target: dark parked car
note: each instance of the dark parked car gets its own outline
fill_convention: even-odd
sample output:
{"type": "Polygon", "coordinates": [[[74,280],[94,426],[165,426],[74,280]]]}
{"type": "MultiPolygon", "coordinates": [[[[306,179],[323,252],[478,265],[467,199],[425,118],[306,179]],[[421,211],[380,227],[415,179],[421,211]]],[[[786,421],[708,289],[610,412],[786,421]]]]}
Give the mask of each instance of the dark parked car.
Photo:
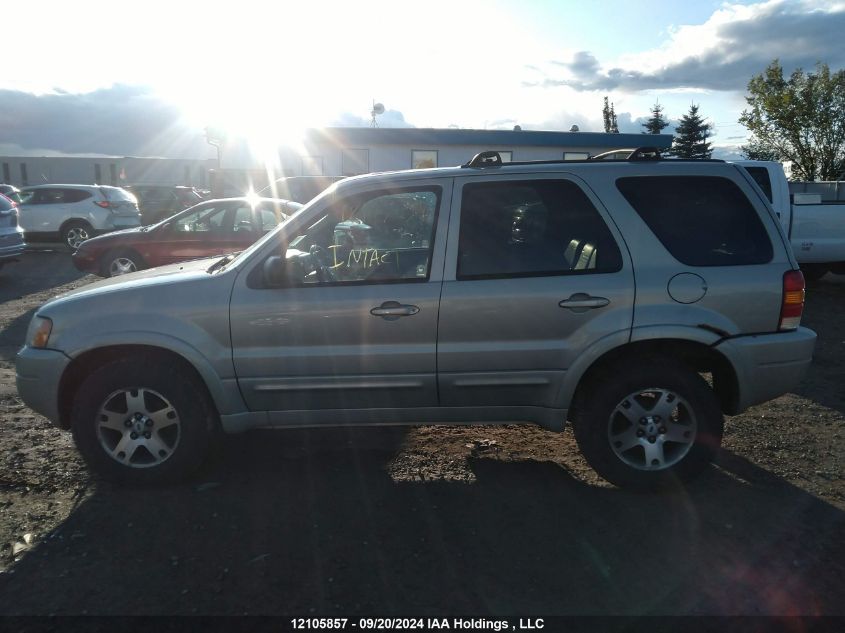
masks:
{"type": "Polygon", "coordinates": [[[303,206],[291,201],[261,198],[233,198],[214,200],[201,203],[156,224],[105,235],[84,242],[73,256],[73,261],[78,270],[109,277],[167,264],[224,254],[243,250],[303,206]]]}
{"type": "Polygon", "coordinates": [[[201,202],[204,198],[198,190],[189,186],[137,185],[123,187],[132,192],[137,198],[142,217],[142,224],[147,225],[152,224],[201,202]]]}
{"type": "Polygon", "coordinates": [[[304,204],[308,202],[336,182],[343,179],[342,177],[310,176],[298,176],[294,177],[282,177],[259,192],[259,195],[290,200],[304,204]]]}

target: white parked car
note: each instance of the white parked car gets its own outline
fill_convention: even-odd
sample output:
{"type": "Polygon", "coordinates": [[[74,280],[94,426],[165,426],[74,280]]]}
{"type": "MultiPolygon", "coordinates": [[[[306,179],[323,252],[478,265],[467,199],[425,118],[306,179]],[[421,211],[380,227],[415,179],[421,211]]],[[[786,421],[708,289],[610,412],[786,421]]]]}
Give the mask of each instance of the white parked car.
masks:
{"type": "Polygon", "coordinates": [[[59,239],[75,250],[85,240],[98,234],[139,226],[141,221],[137,200],[131,193],[119,187],[96,185],[76,185],[50,184],[26,187],[21,190],[21,203],[19,211],[19,221],[29,241],[59,239]]]}

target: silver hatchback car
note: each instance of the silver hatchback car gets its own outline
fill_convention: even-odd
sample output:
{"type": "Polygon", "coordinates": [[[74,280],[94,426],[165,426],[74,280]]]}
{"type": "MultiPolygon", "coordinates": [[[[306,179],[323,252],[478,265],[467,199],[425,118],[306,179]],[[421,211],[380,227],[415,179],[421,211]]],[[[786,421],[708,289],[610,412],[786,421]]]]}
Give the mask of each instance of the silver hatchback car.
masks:
{"type": "Polygon", "coordinates": [[[721,442],[724,417],[785,393],[799,381],[812,359],[816,333],[799,326],[804,296],[804,281],[780,226],[760,190],[743,169],[720,161],[620,160],[502,164],[496,154],[483,154],[461,167],[371,175],[342,180],[273,232],[239,255],[154,269],[87,286],[50,302],[37,311],[17,360],[18,393],[34,409],[70,431],[90,466],[109,478],[132,483],[164,482],[184,477],[201,463],[213,436],[260,427],[311,427],[348,425],[536,423],[558,432],[571,420],[580,449],[599,474],[620,487],[651,488],[693,477],[707,465],[721,442]]]}

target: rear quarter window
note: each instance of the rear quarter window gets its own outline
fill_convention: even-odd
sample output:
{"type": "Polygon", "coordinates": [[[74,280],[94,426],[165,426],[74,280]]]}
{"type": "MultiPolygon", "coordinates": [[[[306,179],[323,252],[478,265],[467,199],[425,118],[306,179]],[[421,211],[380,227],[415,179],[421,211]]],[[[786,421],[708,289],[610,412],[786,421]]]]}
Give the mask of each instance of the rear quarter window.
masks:
{"type": "Polygon", "coordinates": [[[769,263],[773,256],[773,249],[769,236],[756,211],[741,189],[731,179],[708,176],[637,176],[617,179],[616,184],[620,192],[672,256],[679,261],[689,266],[731,266],[769,263]]]}
{"type": "Polygon", "coordinates": [[[92,194],[88,191],[76,189],[62,189],[63,197],[63,201],[66,203],[72,203],[79,202],[92,197],[92,194]]]}

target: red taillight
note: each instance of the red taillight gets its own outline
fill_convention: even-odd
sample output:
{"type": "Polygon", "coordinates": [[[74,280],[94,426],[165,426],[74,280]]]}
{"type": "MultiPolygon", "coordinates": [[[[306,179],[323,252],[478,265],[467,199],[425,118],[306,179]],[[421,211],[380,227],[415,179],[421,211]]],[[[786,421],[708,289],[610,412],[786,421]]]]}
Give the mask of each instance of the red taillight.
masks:
{"type": "Polygon", "coordinates": [[[792,330],[799,327],[803,310],[805,295],[805,283],[803,275],[800,271],[791,270],[786,272],[783,277],[783,287],[782,304],[779,325],[779,330],[792,330]]]}
{"type": "Polygon", "coordinates": [[[103,208],[111,208],[112,204],[108,201],[94,201],[97,205],[103,208]]]}

